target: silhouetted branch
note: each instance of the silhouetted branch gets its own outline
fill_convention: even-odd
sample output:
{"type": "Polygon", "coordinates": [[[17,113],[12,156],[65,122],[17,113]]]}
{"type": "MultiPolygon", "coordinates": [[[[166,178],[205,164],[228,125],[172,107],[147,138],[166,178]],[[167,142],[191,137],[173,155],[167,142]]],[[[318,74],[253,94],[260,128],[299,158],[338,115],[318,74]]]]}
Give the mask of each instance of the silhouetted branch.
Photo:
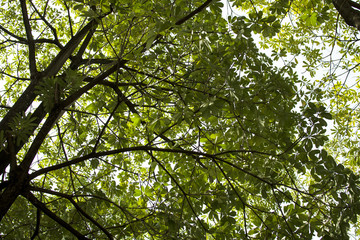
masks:
{"type": "Polygon", "coordinates": [[[54,213],[49,209],[47,208],[45,204],[40,201],[29,191],[27,193],[23,195],[26,198],[37,208],[41,210],[43,212],[49,217],[76,236],[78,239],[83,240],[88,240],[90,239],[86,237],[75,229],[69,224],[60,218],[54,213]]]}

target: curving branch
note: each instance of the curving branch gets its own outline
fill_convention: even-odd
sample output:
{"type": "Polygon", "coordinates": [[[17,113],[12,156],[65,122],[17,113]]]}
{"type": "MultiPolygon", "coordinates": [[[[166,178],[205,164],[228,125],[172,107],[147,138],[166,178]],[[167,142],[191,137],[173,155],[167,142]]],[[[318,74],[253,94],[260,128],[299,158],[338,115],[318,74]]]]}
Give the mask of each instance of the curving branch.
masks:
{"type": "MultiPolygon", "coordinates": [[[[55,165],[38,170],[29,175],[29,179],[33,179],[43,174],[56,170],[88,160],[94,158],[98,158],[100,157],[113,155],[121,153],[140,151],[153,151],[158,152],[179,153],[184,154],[196,157],[200,156],[207,157],[212,159],[216,159],[236,168],[247,174],[252,176],[257,179],[270,185],[274,185],[268,181],[257,176],[256,175],[237,166],[232,163],[220,158],[215,155],[202,152],[193,151],[177,148],[178,149],[166,148],[159,148],[150,146],[146,146],[141,146],[124,148],[106,151],[100,152],[93,152],[84,156],[70,160],[66,162],[55,165]]],[[[238,150],[238,152],[247,153],[257,153],[251,150],[247,150],[238,150]]]]}
{"type": "Polygon", "coordinates": [[[21,43],[27,43],[27,39],[26,39],[22,37],[18,36],[12,32],[8,30],[0,24],[0,30],[7,34],[16,39],[21,43]]]}
{"type": "Polygon", "coordinates": [[[29,200],[35,207],[39,209],[49,217],[62,226],[77,237],[78,239],[83,240],[88,240],[90,239],[86,237],[75,229],[69,224],[60,218],[54,213],[49,209],[47,208],[45,204],[40,201],[29,191],[25,194],[22,195],[29,200]]]}
{"type": "Polygon", "coordinates": [[[39,234],[40,227],[41,215],[41,210],[39,209],[37,209],[36,216],[36,225],[35,230],[32,236],[31,235],[31,240],[35,239],[39,234]]]}
{"type": "Polygon", "coordinates": [[[31,0],[30,3],[32,7],[38,15],[43,22],[50,28],[53,33],[54,39],[55,42],[59,42],[59,41],[55,27],[50,24],[45,17],[46,11],[44,11],[44,15],[43,13],[42,15],[31,0]]]}
{"type": "Polygon", "coordinates": [[[75,196],[70,195],[58,192],[51,190],[43,189],[36,187],[31,187],[28,189],[50,194],[64,198],[68,200],[75,208],[78,212],[86,218],[92,223],[97,226],[100,230],[104,232],[109,239],[113,239],[113,236],[98,222],[92,217],[88,214],[78,205],[74,199],[75,196]]]}
{"type": "Polygon", "coordinates": [[[155,215],[156,214],[152,212],[145,216],[141,218],[139,218],[127,210],[123,207],[107,198],[95,195],[85,194],[75,194],[71,195],[63,193],[48,189],[38,187],[34,186],[29,186],[29,190],[48,194],[59,197],[64,198],[68,200],[72,203],[76,204],[75,208],[79,208],[78,204],[73,200],[73,199],[77,197],[90,198],[98,199],[106,202],[113,205],[117,208],[123,213],[126,218],[128,222],[126,223],[115,226],[104,227],[97,222],[81,209],[81,214],[85,213],[85,217],[87,218],[97,226],[107,235],[109,239],[113,239],[113,236],[109,233],[107,229],[122,228],[127,226],[133,223],[139,222],[143,222],[144,226],[150,227],[153,230],[151,226],[147,226],[148,224],[144,220],[150,217],[155,215]],[[131,218],[135,219],[133,220],[129,219],[128,214],[131,218]]]}

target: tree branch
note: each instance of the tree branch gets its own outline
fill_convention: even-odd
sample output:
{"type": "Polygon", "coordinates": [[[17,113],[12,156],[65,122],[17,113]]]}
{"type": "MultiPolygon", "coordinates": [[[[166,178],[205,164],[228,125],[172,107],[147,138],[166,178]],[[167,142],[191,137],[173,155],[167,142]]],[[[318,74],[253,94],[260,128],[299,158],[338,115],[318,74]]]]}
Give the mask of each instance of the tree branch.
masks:
{"type": "Polygon", "coordinates": [[[74,61],[71,63],[70,68],[74,70],[79,66],[81,65],[82,61],[82,57],[87,47],[95,32],[95,30],[93,27],[88,33],[79,50],[74,58],[74,61]]]}
{"type": "Polygon", "coordinates": [[[6,182],[4,191],[1,192],[0,197],[0,222],[2,219],[8,211],[16,199],[21,193],[25,187],[28,182],[28,173],[23,171],[20,167],[18,167],[14,170],[13,170],[8,182],[6,182]]]}
{"type": "Polygon", "coordinates": [[[31,187],[28,189],[46,193],[64,198],[71,202],[72,205],[85,217],[91,222],[104,232],[109,239],[113,239],[113,236],[100,224],[83,210],[74,200],[74,196],[58,192],[51,190],[44,189],[36,187],[31,187]]]}
{"type": "Polygon", "coordinates": [[[127,210],[116,203],[107,198],[95,195],[85,194],[80,194],[70,195],[63,193],[57,192],[53,190],[37,187],[33,186],[29,186],[29,190],[44,193],[68,199],[68,198],[81,197],[85,198],[86,197],[98,199],[109,203],[113,205],[122,211],[129,222],[123,225],[120,225],[111,227],[107,227],[107,229],[111,229],[115,228],[124,227],[132,223],[139,222],[139,221],[143,223],[145,225],[149,225],[143,220],[149,217],[154,215],[154,213],[150,213],[147,216],[140,218],[137,217],[127,210]],[[127,215],[130,215],[132,219],[133,218],[136,220],[130,221],[130,220],[127,215]]]}
{"type": "Polygon", "coordinates": [[[54,38],[54,42],[55,41],[59,42],[56,29],[46,20],[45,15],[45,11],[44,14],[41,14],[36,7],[34,3],[30,0],[30,4],[31,4],[35,11],[43,22],[50,28],[53,33],[54,38]]]}
{"type": "Polygon", "coordinates": [[[351,26],[356,27],[360,32],[360,11],[357,10],[352,7],[354,7],[359,9],[360,5],[350,0],[333,0],[333,3],[335,7],[348,25],[351,26]]]}
{"type": "Polygon", "coordinates": [[[21,43],[26,43],[26,45],[28,41],[26,41],[28,40],[24,38],[16,35],[5,28],[0,24],[0,30],[1,30],[12,37],[16,39],[21,43]]]}
{"type": "Polygon", "coordinates": [[[20,165],[20,166],[23,170],[27,172],[31,165],[34,158],[38,152],[38,150],[46,137],[48,133],[54,125],[57,120],[63,113],[63,112],[60,108],[56,108],[50,112],[49,116],[37,134],[29,149],[20,165]]]}
{"type": "Polygon", "coordinates": [[[40,228],[41,215],[41,211],[38,207],[37,209],[36,218],[36,225],[35,230],[32,236],[31,235],[31,240],[35,239],[36,237],[37,236],[38,236],[40,228]]]}
{"type": "Polygon", "coordinates": [[[24,158],[20,165],[22,169],[29,169],[35,156],[36,156],[38,150],[49,132],[56,122],[61,116],[64,112],[63,109],[64,109],[78,99],[83,94],[89,90],[102,80],[104,79],[114,72],[126,62],[126,60],[122,60],[114,64],[115,65],[97,77],[93,79],[93,81],[89,83],[77,91],[62,102],[55,106],[53,110],[50,112],[49,116],[35,138],[24,158]]]}
{"type": "Polygon", "coordinates": [[[20,0],[21,7],[23,18],[23,20],[26,32],[28,45],[29,49],[29,65],[30,73],[32,77],[36,75],[37,71],[36,64],[35,43],[32,34],[32,32],[28,16],[27,8],[26,4],[26,0],[20,0]]]}
{"type": "Polygon", "coordinates": [[[73,52],[78,46],[83,39],[88,33],[90,31],[95,28],[97,24],[95,19],[93,19],[73,37],[70,40],[58,54],[48,66],[44,72],[44,76],[46,77],[50,77],[56,75],[61,68],[69,57],[70,57],[73,52]]]}
{"type": "Polygon", "coordinates": [[[35,207],[39,209],[43,212],[49,217],[55,221],[60,225],[76,236],[78,239],[83,240],[91,240],[87,238],[82,234],[75,229],[69,224],[60,218],[54,213],[49,209],[47,208],[45,204],[40,201],[29,191],[25,194],[22,195],[29,200],[35,207]]]}
{"type": "MultiPolygon", "coordinates": [[[[66,162],[41,169],[36,171],[28,176],[32,179],[40,175],[46,173],[66,167],[72,165],[85,161],[89,159],[102,157],[104,156],[108,156],[116,154],[128,152],[143,151],[153,151],[173,153],[180,153],[195,156],[202,156],[210,158],[215,158],[232,166],[248,174],[258,178],[258,179],[271,185],[271,183],[265,180],[254,175],[243,169],[212,154],[202,153],[204,152],[198,152],[187,150],[176,148],[178,149],[164,148],[160,148],[149,146],[140,146],[136,147],[133,147],[118,149],[107,151],[92,153],[86,155],[82,157],[76,158],[66,162]]],[[[243,150],[242,152],[252,153],[252,150],[243,150]]]]}
{"type": "MultiPolygon", "coordinates": [[[[31,134],[28,136],[28,140],[31,137],[37,128],[38,126],[46,115],[46,113],[44,109],[44,105],[42,102],[31,116],[34,120],[32,121],[33,125],[31,130],[31,134]]],[[[0,173],[4,173],[7,166],[9,165],[11,156],[9,152],[5,151],[1,151],[0,154],[0,160],[1,158],[0,165],[0,173]]],[[[14,150],[15,156],[21,150],[26,141],[21,141],[19,145],[16,145],[14,150]]],[[[14,142],[17,142],[17,140],[15,137],[14,142]]]]}
{"type": "Polygon", "coordinates": [[[192,212],[197,220],[198,221],[205,232],[208,232],[208,230],[203,223],[196,212],[188,196],[188,195],[182,187],[174,177],[165,167],[152,153],[151,151],[147,151],[147,152],[152,159],[161,167],[172,180],[181,192],[186,200],[192,212]]]}
{"type": "Polygon", "coordinates": [[[175,25],[180,25],[182,24],[200,12],[208,6],[213,0],[207,0],[206,2],[196,9],[186,16],[182,18],[175,23],[175,25]]]}
{"type": "Polygon", "coordinates": [[[96,77],[86,85],[81,88],[75,92],[61,103],[60,103],[59,107],[63,109],[64,108],[68,106],[78,99],[81,95],[85,93],[98,84],[103,80],[116,71],[120,68],[123,67],[127,60],[121,60],[119,61],[114,61],[113,65],[107,70],[96,77]]]}
{"type": "MultiPolygon", "coordinates": [[[[25,112],[37,95],[34,92],[35,88],[38,84],[40,80],[49,77],[53,76],[58,73],[60,69],[66,61],[71,55],[78,45],[90,30],[96,25],[96,21],[92,20],[74,36],[58,54],[48,66],[44,72],[40,77],[38,73],[33,77],[30,84],[16,102],[12,108],[5,116],[0,123],[0,130],[7,130],[8,124],[15,115],[20,112],[25,112]]],[[[20,0],[23,2],[24,0],[20,0]]]]}

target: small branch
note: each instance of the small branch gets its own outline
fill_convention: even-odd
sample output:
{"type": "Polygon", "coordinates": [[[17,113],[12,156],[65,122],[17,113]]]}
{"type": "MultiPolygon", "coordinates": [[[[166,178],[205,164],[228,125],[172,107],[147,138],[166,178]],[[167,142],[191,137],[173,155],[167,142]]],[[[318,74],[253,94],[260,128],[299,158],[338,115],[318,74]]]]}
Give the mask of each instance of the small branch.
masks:
{"type": "Polygon", "coordinates": [[[274,188],[272,188],[272,192],[274,197],[279,210],[284,221],[292,237],[292,239],[296,239],[294,233],[293,229],[292,229],[287,220],[283,212],[282,207],[279,202],[278,198],[276,196],[276,192],[275,194],[274,188]]]}
{"type": "Polygon", "coordinates": [[[25,78],[14,76],[3,71],[1,71],[0,74],[7,76],[14,79],[18,81],[18,80],[23,81],[28,81],[32,80],[29,78],[25,78]]]}
{"type": "Polygon", "coordinates": [[[206,8],[213,0],[207,0],[206,2],[196,9],[186,16],[176,22],[175,25],[180,25],[182,24],[200,12],[206,8]]]}
{"type": "MultiPolygon", "coordinates": [[[[125,226],[132,223],[133,222],[138,222],[138,221],[142,222],[146,227],[147,223],[142,220],[146,218],[153,215],[153,213],[152,213],[147,216],[142,218],[138,218],[131,213],[127,210],[116,203],[107,198],[102,197],[94,195],[85,194],[81,194],[71,195],[63,193],[48,189],[32,186],[28,188],[32,191],[34,191],[44,193],[56,196],[67,199],[70,201],[72,201],[76,204],[73,200],[69,200],[77,197],[88,198],[95,198],[109,203],[115,206],[119,209],[124,213],[124,215],[130,223],[127,223],[125,226]],[[137,219],[131,222],[127,215],[130,215],[131,217],[137,219]]],[[[106,235],[111,239],[113,238],[111,234],[107,233],[106,235]]],[[[106,229],[101,226],[100,229],[106,232],[108,232],[106,229]]],[[[117,228],[115,227],[107,227],[107,229],[117,228]]]]}
{"type": "MultiPolygon", "coordinates": [[[[17,40],[18,41],[8,39],[7,41],[18,42],[16,43],[24,44],[28,44],[28,40],[25,38],[18,36],[15,34],[11,32],[5,28],[0,24],[0,30],[9,35],[17,40]]],[[[45,38],[40,38],[38,39],[33,39],[34,43],[49,43],[54,44],[59,47],[61,48],[63,47],[58,40],[49,39],[45,38]]]]}
{"type": "MultiPolygon", "coordinates": [[[[50,28],[53,33],[54,38],[57,42],[59,41],[58,38],[56,29],[46,20],[45,16],[46,15],[41,14],[31,0],[30,3],[34,9],[35,11],[43,22],[50,28]]],[[[45,14],[45,12],[43,13],[45,14]]]]}
{"type": "Polygon", "coordinates": [[[95,143],[92,151],[95,152],[96,152],[96,150],[104,133],[106,128],[107,128],[110,121],[113,117],[117,109],[121,103],[123,101],[118,101],[117,104],[113,110],[105,123],[102,128],[99,134],[98,135],[97,139],[95,143]]]}
{"type": "Polygon", "coordinates": [[[349,0],[349,2],[351,6],[360,10],[360,4],[356,2],[349,0]]]}
{"type": "Polygon", "coordinates": [[[188,195],[185,191],[177,181],[174,177],[165,167],[152,153],[151,151],[147,151],[147,152],[154,161],[161,167],[172,180],[178,188],[182,193],[195,217],[200,224],[202,228],[203,228],[205,232],[208,232],[208,230],[204,225],[193,207],[191,202],[189,198],[188,199],[188,195]]]}
{"type": "Polygon", "coordinates": [[[13,108],[12,107],[0,104],[0,108],[9,109],[13,108]]]}
{"type": "Polygon", "coordinates": [[[77,204],[73,198],[76,196],[74,196],[58,192],[51,190],[44,189],[36,187],[29,187],[29,190],[32,190],[46,193],[61,197],[66,199],[71,202],[71,203],[76,209],[82,215],[95,225],[102,231],[104,232],[109,239],[113,239],[113,237],[105,228],[89,215],[77,204]]]}
{"type": "Polygon", "coordinates": [[[106,236],[110,239],[113,239],[113,236],[99,223],[89,215],[81,208],[80,207],[73,199],[74,198],[68,198],[68,199],[79,212],[92,223],[97,226],[100,230],[104,232],[106,236]]]}
{"type": "Polygon", "coordinates": [[[69,28],[71,36],[72,38],[73,36],[73,30],[71,17],[70,12],[70,10],[67,4],[66,5],[66,1],[63,1],[63,3],[67,11],[69,24],[69,28]]]}
{"type": "Polygon", "coordinates": [[[93,58],[95,59],[80,59],[82,60],[78,63],[80,67],[80,65],[84,65],[87,64],[85,65],[100,64],[109,64],[113,63],[114,60],[106,59],[99,59],[93,58]]]}

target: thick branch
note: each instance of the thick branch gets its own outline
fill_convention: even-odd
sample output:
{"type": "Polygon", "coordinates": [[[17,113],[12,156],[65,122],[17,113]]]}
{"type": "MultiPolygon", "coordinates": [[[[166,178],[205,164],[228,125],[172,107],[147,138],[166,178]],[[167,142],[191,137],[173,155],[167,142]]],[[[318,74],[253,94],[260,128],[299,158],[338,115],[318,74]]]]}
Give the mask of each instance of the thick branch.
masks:
{"type": "Polygon", "coordinates": [[[21,189],[20,182],[18,184],[14,184],[10,185],[1,193],[0,198],[0,222],[2,219],[9,210],[12,205],[16,199],[20,194],[21,189]]]}
{"type": "Polygon", "coordinates": [[[60,118],[64,111],[62,110],[64,109],[75,101],[102,80],[106,78],[115,71],[123,65],[127,61],[123,60],[118,62],[112,67],[97,77],[93,79],[93,81],[89,83],[77,91],[66,99],[53,109],[49,116],[42,127],[31,145],[20,166],[24,169],[29,169],[35,156],[36,156],[38,150],[49,132],[59,118],[60,118]]]}
{"type": "Polygon", "coordinates": [[[128,60],[121,60],[119,61],[115,61],[112,67],[111,67],[107,70],[96,77],[90,82],[88,84],[81,88],[66,99],[63,101],[59,107],[63,109],[64,108],[68,106],[78,99],[81,95],[85,93],[105,79],[110,75],[116,71],[120,68],[122,68],[127,61],[128,60]]]}
{"type": "MultiPolygon", "coordinates": [[[[93,29],[96,25],[96,21],[92,20],[70,40],[62,50],[58,54],[49,65],[42,75],[36,74],[34,78],[24,92],[16,102],[9,112],[5,116],[0,123],[0,131],[7,131],[9,123],[17,113],[25,112],[27,109],[37,96],[34,91],[40,80],[50,76],[54,76],[60,69],[76,48],[77,46],[91,29],[93,29]]],[[[44,136],[44,131],[42,132],[41,137],[37,138],[40,145],[36,144],[36,148],[32,149],[37,151],[43,140],[46,135],[51,128],[47,129],[50,125],[52,127],[55,121],[60,117],[58,115],[56,118],[49,120],[54,122],[48,122],[48,126],[43,127],[47,131],[44,136]]],[[[8,163],[5,159],[1,159],[0,169],[2,173],[6,167],[8,163]]],[[[24,164],[30,166],[32,159],[27,158],[24,164]]],[[[30,151],[26,156],[35,156],[36,153],[30,151]]],[[[46,113],[42,108],[42,116],[46,113]]],[[[34,146],[34,143],[31,145],[34,146]]]]}
{"type": "Polygon", "coordinates": [[[87,35],[80,48],[75,57],[73,62],[71,63],[70,68],[74,70],[78,68],[81,64],[82,57],[87,47],[95,32],[95,29],[91,29],[87,35]]]}
{"type": "Polygon", "coordinates": [[[350,0],[333,0],[333,3],[335,7],[348,25],[351,26],[356,27],[360,32],[360,11],[359,11],[353,8],[359,8],[360,6],[360,5],[350,0]]]}
{"type": "Polygon", "coordinates": [[[0,222],[5,215],[8,211],[16,199],[21,193],[26,185],[27,184],[28,176],[27,172],[22,171],[22,169],[18,167],[16,169],[12,171],[12,175],[10,175],[10,178],[6,185],[6,187],[2,193],[0,195],[0,222]]]}
{"type": "Polygon", "coordinates": [[[26,4],[26,0],[20,0],[21,7],[26,34],[28,43],[29,51],[29,65],[31,76],[35,76],[35,75],[37,72],[36,63],[35,44],[32,34],[32,32],[29,20],[28,15],[26,4]]]}
{"type": "Polygon", "coordinates": [[[51,113],[50,111],[49,117],[48,117],[38,133],[37,134],[34,140],[24,158],[20,165],[20,166],[23,170],[27,172],[31,165],[34,158],[38,152],[39,149],[44,140],[49,132],[56,122],[61,116],[63,112],[60,108],[55,108],[51,113]]]}
{"type": "Polygon", "coordinates": [[[25,90],[10,110],[4,117],[1,121],[0,124],[0,131],[5,131],[8,129],[8,125],[10,121],[14,118],[16,114],[20,113],[25,112],[37,96],[34,92],[35,88],[37,85],[39,81],[39,75],[37,74],[38,77],[34,77],[36,78],[32,80],[30,84],[25,90]]]}
{"type": "Polygon", "coordinates": [[[48,66],[44,72],[45,77],[50,77],[56,75],[61,68],[77,47],[90,30],[94,29],[97,25],[96,20],[92,20],[72,38],[58,54],[48,66]]]}

